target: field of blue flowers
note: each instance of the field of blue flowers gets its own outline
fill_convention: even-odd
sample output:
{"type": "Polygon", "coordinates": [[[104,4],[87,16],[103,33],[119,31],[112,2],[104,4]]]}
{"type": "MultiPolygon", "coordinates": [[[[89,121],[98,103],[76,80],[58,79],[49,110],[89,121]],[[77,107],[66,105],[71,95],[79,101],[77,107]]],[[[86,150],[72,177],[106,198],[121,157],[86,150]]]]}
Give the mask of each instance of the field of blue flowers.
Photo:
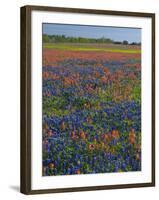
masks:
{"type": "MultiPolygon", "coordinates": [[[[105,56],[100,57],[100,52],[90,53],[84,54],[84,52],[69,52],[69,56],[59,50],[58,54],[60,59],[43,64],[43,117],[43,176],[80,174],[105,173],[118,172],[141,171],[141,80],[140,55],[135,54],[129,55],[129,53],[105,53],[105,56]]],[[[47,59],[49,60],[50,53],[47,59]]]]}

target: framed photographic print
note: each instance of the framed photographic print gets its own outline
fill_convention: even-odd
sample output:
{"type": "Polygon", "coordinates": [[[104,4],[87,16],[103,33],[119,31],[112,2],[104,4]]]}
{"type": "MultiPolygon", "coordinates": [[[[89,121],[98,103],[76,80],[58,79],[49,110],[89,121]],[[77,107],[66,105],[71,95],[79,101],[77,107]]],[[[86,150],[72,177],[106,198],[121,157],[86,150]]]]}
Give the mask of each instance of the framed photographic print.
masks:
{"type": "Polygon", "coordinates": [[[155,14],[145,13],[65,8],[34,6],[26,6],[21,8],[21,192],[25,194],[31,194],[109,189],[155,186],[155,14]]]}

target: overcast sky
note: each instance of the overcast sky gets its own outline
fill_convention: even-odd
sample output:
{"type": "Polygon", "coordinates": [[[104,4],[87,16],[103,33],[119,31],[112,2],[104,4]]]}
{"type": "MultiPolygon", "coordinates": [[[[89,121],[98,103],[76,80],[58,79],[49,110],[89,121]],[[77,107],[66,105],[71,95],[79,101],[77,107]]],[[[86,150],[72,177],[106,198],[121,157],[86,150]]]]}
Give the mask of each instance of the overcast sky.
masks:
{"type": "Polygon", "coordinates": [[[76,37],[96,38],[100,38],[102,37],[109,38],[115,41],[121,41],[126,40],[130,42],[141,42],[141,29],[133,28],[122,28],[116,27],[90,26],[80,25],[52,24],[43,24],[43,34],[54,35],[62,35],[76,37]]]}

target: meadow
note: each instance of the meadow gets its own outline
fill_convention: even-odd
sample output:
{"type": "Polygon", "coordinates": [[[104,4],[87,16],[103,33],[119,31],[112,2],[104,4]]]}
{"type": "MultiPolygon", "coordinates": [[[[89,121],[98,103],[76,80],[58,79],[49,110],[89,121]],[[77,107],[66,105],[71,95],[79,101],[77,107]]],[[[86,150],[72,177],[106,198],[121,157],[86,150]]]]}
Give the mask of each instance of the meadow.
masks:
{"type": "Polygon", "coordinates": [[[43,66],[42,70],[43,78],[43,89],[42,93],[43,97],[43,114],[42,118],[43,122],[43,145],[42,149],[43,157],[43,176],[81,174],[104,173],[137,171],[141,171],[141,50],[139,45],[107,44],[89,43],[85,44],[73,43],[43,43],[43,66]]]}

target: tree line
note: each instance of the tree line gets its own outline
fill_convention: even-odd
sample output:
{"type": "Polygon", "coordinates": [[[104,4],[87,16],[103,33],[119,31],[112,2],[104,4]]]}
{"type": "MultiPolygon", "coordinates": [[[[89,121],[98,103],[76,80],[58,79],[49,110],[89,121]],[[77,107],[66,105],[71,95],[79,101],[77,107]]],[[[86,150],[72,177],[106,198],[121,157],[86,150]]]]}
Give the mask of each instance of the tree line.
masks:
{"type": "Polygon", "coordinates": [[[56,43],[60,42],[60,43],[64,42],[73,43],[103,43],[114,44],[135,45],[141,45],[141,43],[134,42],[130,43],[126,40],[122,41],[115,41],[111,39],[103,37],[99,38],[93,38],[77,37],[73,37],[62,35],[51,35],[43,34],[42,41],[43,39],[43,43],[56,43]]]}

